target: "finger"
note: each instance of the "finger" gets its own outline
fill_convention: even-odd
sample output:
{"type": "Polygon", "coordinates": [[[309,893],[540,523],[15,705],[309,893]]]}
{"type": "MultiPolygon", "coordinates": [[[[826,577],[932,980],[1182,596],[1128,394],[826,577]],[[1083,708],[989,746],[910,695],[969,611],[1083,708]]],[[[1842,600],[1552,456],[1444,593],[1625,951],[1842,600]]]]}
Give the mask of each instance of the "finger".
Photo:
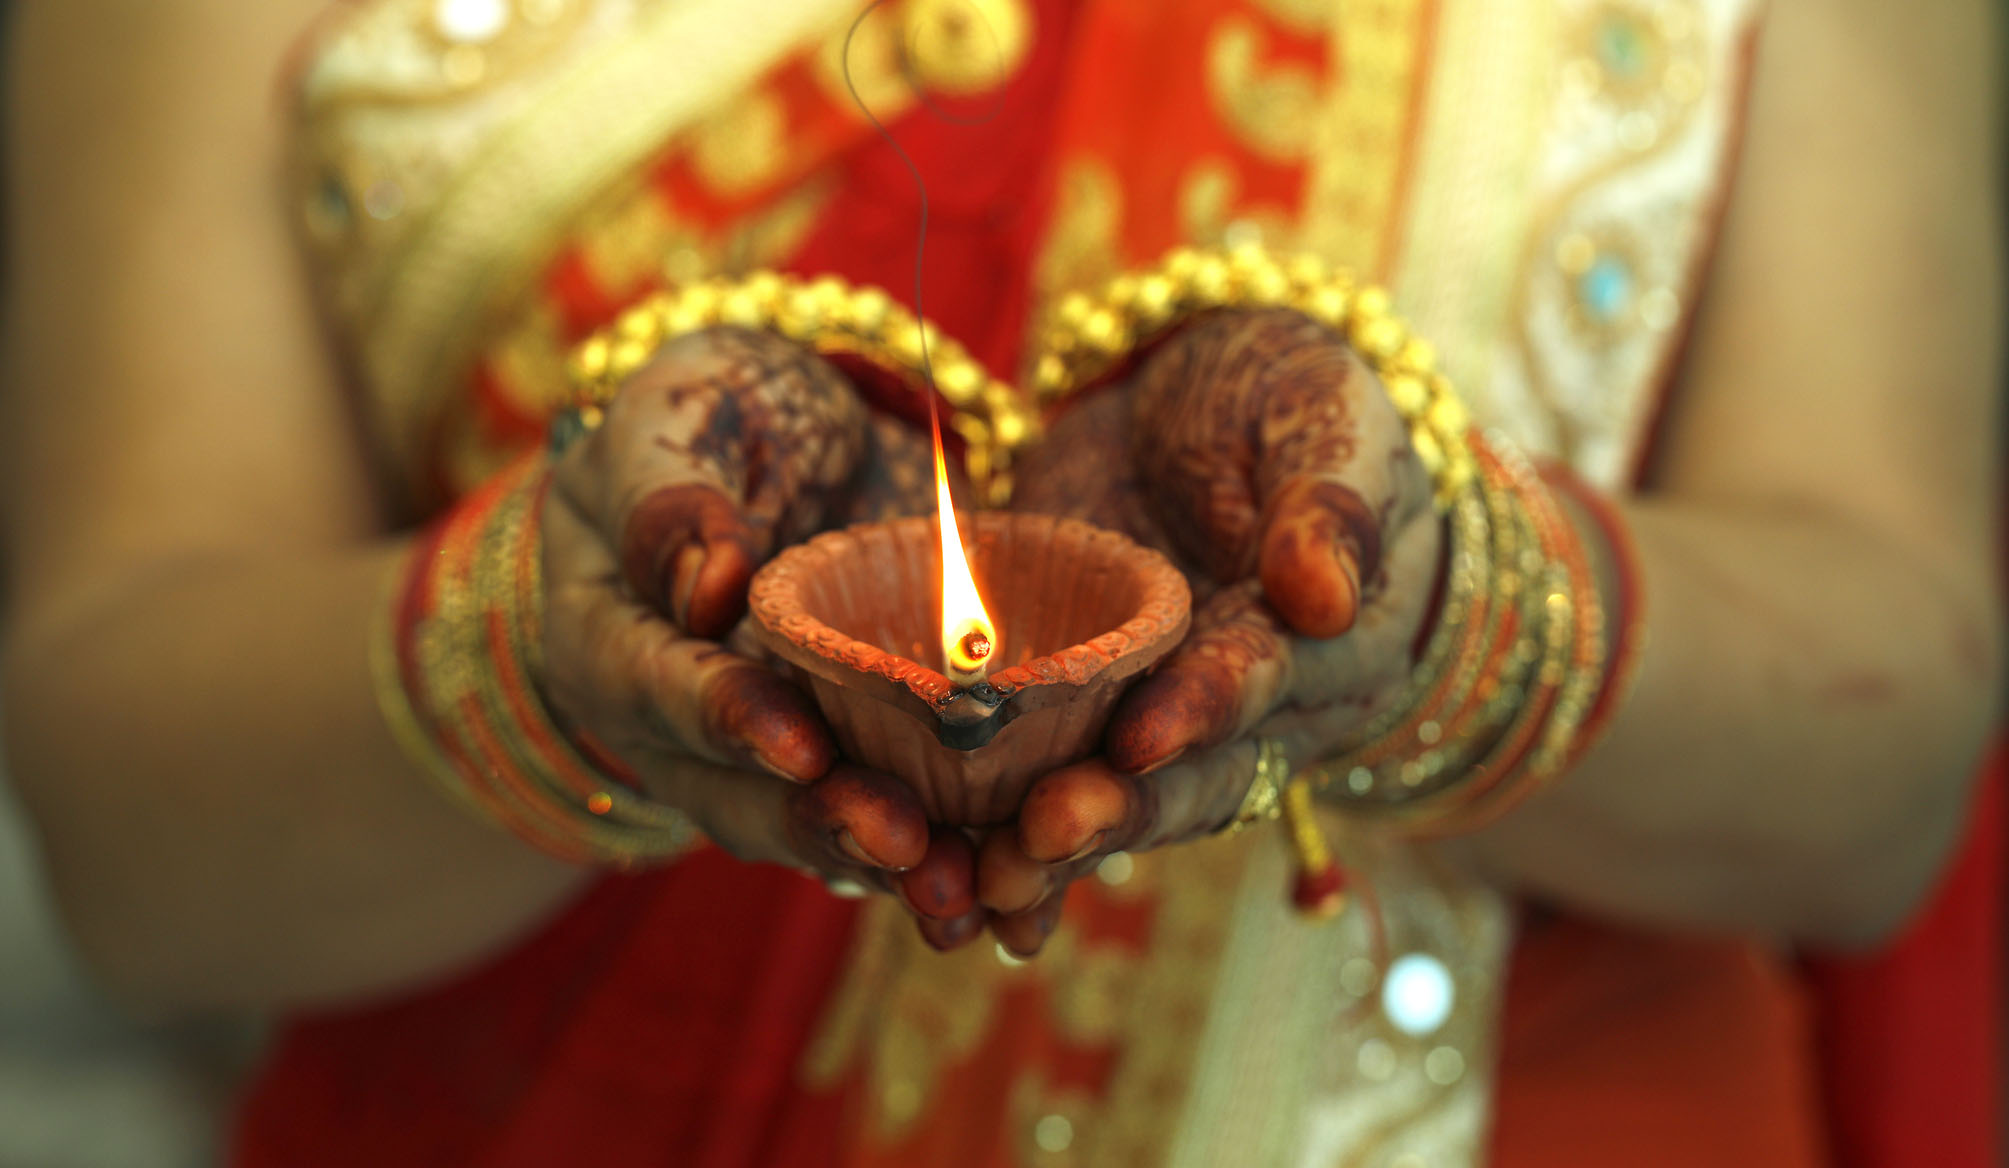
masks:
{"type": "Polygon", "coordinates": [[[1070,884],[1062,887],[1058,892],[1027,912],[1005,915],[993,914],[990,919],[991,928],[998,941],[1007,951],[1022,959],[1029,959],[1037,955],[1061,921],[1070,884]]]}
{"type": "Polygon", "coordinates": [[[1118,851],[1141,851],[1224,827],[1239,806],[1255,773],[1255,745],[1245,741],[1197,755],[1146,777],[1123,774],[1096,760],[1060,770],[1036,783],[1022,807],[1016,839],[1028,860],[1050,864],[1080,864],[1080,872],[1049,872],[1048,878],[1055,888],[1063,885],[1062,877],[1082,874],[1103,856],[1118,851]]]}
{"type": "Polygon", "coordinates": [[[917,916],[916,923],[924,941],[937,951],[948,952],[961,947],[980,935],[987,918],[983,910],[979,908],[947,920],[938,920],[917,916]]]}
{"type": "Polygon", "coordinates": [[[1292,683],[1292,640],[1274,613],[1259,600],[1252,582],[1217,591],[1197,608],[1188,637],[1155,672],[1124,695],[1105,734],[1105,755],[1120,770],[1143,774],[1174,761],[1189,751],[1209,747],[1237,736],[1271,707],[1292,683]]]}
{"type": "Polygon", "coordinates": [[[1351,629],[1361,603],[1361,574],[1379,569],[1380,528],[1357,492],[1335,481],[1304,476],[1292,479],[1269,501],[1259,551],[1259,575],[1267,601],[1289,626],[1301,635],[1317,638],[1337,637],[1351,629]]]}
{"type": "Polygon", "coordinates": [[[1016,835],[1018,846],[1033,863],[1058,866],[1119,850],[1144,837],[1156,824],[1158,812],[1158,788],[1152,781],[1115,770],[1103,760],[1093,759],[1062,768],[1034,782],[1022,803],[1016,835]]]}
{"type": "Polygon", "coordinates": [[[917,797],[895,779],[858,768],[842,766],[817,783],[800,786],[757,773],[656,752],[644,752],[631,760],[652,796],[686,813],[708,838],[734,857],[750,863],[775,863],[890,891],[892,878],[920,863],[927,850],[928,828],[917,797]]]}
{"type": "Polygon", "coordinates": [[[1026,855],[1020,844],[1019,830],[1015,827],[992,830],[977,853],[977,895],[984,907],[999,915],[1022,914],[1038,906],[1055,888],[1055,866],[1039,862],[1026,855]]]}
{"type": "Polygon", "coordinates": [[[1274,724],[1295,719],[1318,732],[1307,744],[1315,756],[1328,753],[1340,735],[1403,687],[1421,640],[1441,564],[1443,529],[1428,515],[1399,529],[1383,557],[1381,571],[1368,590],[1369,599],[1344,637],[1293,640],[1289,686],[1273,709],[1254,721],[1262,734],[1275,734],[1274,724]]]}
{"type": "Polygon", "coordinates": [[[958,828],[937,826],[932,829],[924,857],[895,883],[904,902],[917,916],[935,920],[951,920],[967,915],[977,908],[974,848],[966,835],[958,828]]]}
{"type": "MultiPolygon", "coordinates": [[[[847,764],[809,786],[787,791],[787,824],[796,855],[814,862],[854,865],[907,874],[927,869],[935,853],[918,795],[895,778],[847,764]]],[[[939,867],[953,866],[947,861],[936,861],[939,867]]]]}
{"type": "Polygon", "coordinates": [[[758,766],[783,777],[807,782],[824,774],[835,759],[835,744],[819,714],[804,693],[761,665],[655,617],[618,586],[614,560],[571,495],[555,490],[543,509],[546,594],[545,627],[547,686],[556,702],[618,753],[623,747],[648,746],[692,753],[716,762],[758,766]]]}
{"type": "Polygon", "coordinates": [[[1279,338],[1285,357],[1270,368],[1270,383],[1261,405],[1257,490],[1263,506],[1256,565],[1268,600],[1296,632],[1323,639],[1346,633],[1363,602],[1363,583],[1379,579],[1385,533],[1405,527],[1429,502],[1429,481],[1411,447],[1407,429],[1382,382],[1357,353],[1329,338],[1307,338],[1295,346],[1279,338]]]}
{"type": "Polygon", "coordinates": [[[622,578],[642,601],[699,636],[721,636],[744,614],[745,584],[756,566],[780,540],[798,538],[820,524],[826,500],[852,475],[862,453],[864,410],[842,376],[807,350],[770,334],[717,328],[675,340],[622,387],[600,428],[561,463],[561,485],[576,494],[609,543],[618,549],[622,578]]]}
{"type": "Polygon", "coordinates": [[[751,577],[768,546],[741,517],[739,502],[714,485],[682,483],[658,487],[635,504],[621,523],[620,554],[623,578],[632,591],[676,624],[703,638],[721,637],[744,616],[751,577]]]}
{"type": "Polygon", "coordinates": [[[1117,768],[1145,774],[1196,752],[1259,730],[1265,734],[1304,733],[1314,754],[1323,753],[1398,691],[1407,674],[1427,616],[1442,545],[1441,527],[1427,512],[1399,529],[1344,636],[1316,640],[1292,635],[1272,606],[1259,600],[1249,583],[1220,591],[1199,606],[1188,638],[1156,672],[1125,694],[1105,734],[1105,757],[1117,768]]]}

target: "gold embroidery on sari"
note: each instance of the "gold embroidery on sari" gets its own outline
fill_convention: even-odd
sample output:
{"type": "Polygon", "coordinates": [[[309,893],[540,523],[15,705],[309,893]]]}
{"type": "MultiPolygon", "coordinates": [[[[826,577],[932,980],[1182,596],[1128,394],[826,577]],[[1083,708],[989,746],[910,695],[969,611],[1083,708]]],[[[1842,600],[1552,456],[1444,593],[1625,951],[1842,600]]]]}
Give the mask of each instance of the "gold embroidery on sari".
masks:
{"type": "MultiPolygon", "coordinates": [[[[795,48],[825,34],[849,6],[833,0],[786,6],[762,21],[747,21],[732,0],[601,0],[547,58],[548,74],[536,85],[491,86],[460,102],[382,110],[345,102],[330,77],[371,58],[337,37],[303,80],[305,158],[298,170],[303,206],[334,205],[323,179],[346,162],[362,167],[398,166],[399,229],[346,249],[324,249],[325,270],[335,288],[337,314],[356,345],[395,464],[416,475],[451,388],[465,375],[500,312],[528,288],[580,209],[717,105],[721,95],[739,91],[795,48]],[[665,71],[668,58],[684,66],[665,71]]],[[[396,76],[400,58],[376,59],[376,75],[396,76]]]]}
{"type": "Polygon", "coordinates": [[[1160,864],[1150,855],[1133,859],[1134,875],[1119,889],[1084,881],[1073,895],[1081,900],[1152,904],[1149,957],[1125,943],[1084,934],[1079,920],[1094,910],[1086,904],[1070,907],[1070,920],[1033,962],[1005,964],[988,945],[978,944],[943,956],[921,943],[904,911],[884,901],[865,907],[854,952],[799,1071],[807,1086],[827,1088],[857,1074],[866,1111],[865,1136],[879,1146],[891,1146],[910,1135],[928,1111],[934,1085],[952,1068],[983,1055],[1013,1018],[1000,1012],[1003,996],[1038,1003],[1038,1021],[1069,1047],[1113,1049],[1117,1057],[1102,1098],[1075,1093],[1058,1102],[1043,1091],[1047,1069],[1034,1059],[1014,1068],[1013,1113],[1028,1124],[1029,1149],[1038,1150],[1037,1123],[1065,1103],[1068,1137],[1063,1148],[1026,1158],[1028,1164],[1067,1162],[1146,1165],[1163,1162],[1172,1133],[1170,1124],[1189,1088],[1199,1030],[1203,1027],[1246,841],[1215,840],[1183,847],[1177,864],[1160,864]]]}
{"type": "Polygon", "coordinates": [[[1030,51],[1034,32],[1025,0],[908,0],[904,14],[907,46],[917,78],[927,89],[961,97],[993,88],[1018,71],[1030,51]]]}
{"type": "Polygon", "coordinates": [[[1255,0],[1256,6],[1280,24],[1296,32],[1315,35],[1325,30],[1332,16],[1333,0],[1255,0]]]}
{"type": "Polygon", "coordinates": [[[1320,86],[1312,71],[1299,64],[1266,62],[1267,37],[1256,22],[1243,15],[1231,13],[1219,19],[1213,29],[1207,51],[1206,73],[1208,90],[1217,114],[1245,146],[1269,160],[1287,162],[1303,158],[1310,149],[1320,103],[1320,86]]]}
{"type": "Polygon", "coordinates": [[[1334,262],[1346,265],[1376,280],[1385,279],[1398,241],[1404,181],[1412,166],[1413,131],[1420,118],[1437,0],[1353,0],[1332,6],[1326,30],[1330,80],[1314,127],[1303,206],[1302,245],[1334,262]]]}
{"type": "MultiPolygon", "coordinates": [[[[797,251],[831,196],[831,181],[818,175],[794,187],[759,212],[738,219],[728,229],[707,231],[695,222],[677,217],[657,190],[633,183],[604,210],[588,216],[575,242],[599,286],[622,295],[649,284],[736,275],[777,264],[797,251]]],[[[490,375],[482,390],[500,395],[500,403],[521,418],[541,419],[569,400],[570,384],[563,361],[567,347],[560,324],[545,298],[529,298],[483,350],[482,361],[490,375]]],[[[482,425],[483,402],[463,394],[448,401],[442,409],[440,454],[446,482],[455,490],[469,489],[502,468],[521,450],[520,442],[499,440],[482,425]]]]}
{"type": "Polygon", "coordinates": [[[691,162],[698,177],[714,190],[727,197],[746,194],[769,184],[780,174],[787,160],[787,114],[780,97],[758,88],[741,95],[695,126],[690,135],[691,162]]]}
{"type": "Polygon", "coordinates": [[[1288,212],[1275,206],[1247,206],[1242,203],[1239,176],[1230,160],[1218,157],[1201,158],[1184,174],[1179,193],[1179,214],[1183,239],[1194,246],[1213,247],[1257,244],[1287,252],[1302,248],[1301,233],[1288,212]]]}
{"type": "Polygon", "coordinates": [[[1615,485],[1629,469],[1665,371],[1664,353],[1674,342],[1706,240],[1712,196],[1722,188],[1736,118],[1733,56],[1751,19],[1748,6],[1730,0],[1709,5],[1690,0],[1657,5],[1607,1],[1577,7],[1555,121],[1573,132],[1549,145],[1551,173],[1558,176],[1531,223],[1515,299],[1512,371],[1550,424],[1539,447],[1577,463],[1594,481],[1615,485]]]}

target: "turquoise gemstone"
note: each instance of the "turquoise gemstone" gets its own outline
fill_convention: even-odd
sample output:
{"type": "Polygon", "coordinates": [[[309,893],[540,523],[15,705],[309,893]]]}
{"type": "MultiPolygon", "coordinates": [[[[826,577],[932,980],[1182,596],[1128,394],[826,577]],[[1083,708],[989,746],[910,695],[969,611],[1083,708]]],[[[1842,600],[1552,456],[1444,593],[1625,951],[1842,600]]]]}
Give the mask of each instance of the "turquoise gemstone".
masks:
{"type": "Polygon", "coordinates": [[[1633,17],[1622,15],[1610,15],[1601,22],[1596,37],[1596,53],[1603,67],[1615,76],[1629,80],[1638,79],[1647,67],[1648,35],[1633,17]]]}
{"type": "Polygon", "coordinates": [[[1606,254],[1597,257],[1579,278],[1577,293],[1587,311],[1598,320],[1609,322],[1617,319],[1625,313],[1632,299],[1634,280],[1629,264],[1618,256],[1606,254]]]}

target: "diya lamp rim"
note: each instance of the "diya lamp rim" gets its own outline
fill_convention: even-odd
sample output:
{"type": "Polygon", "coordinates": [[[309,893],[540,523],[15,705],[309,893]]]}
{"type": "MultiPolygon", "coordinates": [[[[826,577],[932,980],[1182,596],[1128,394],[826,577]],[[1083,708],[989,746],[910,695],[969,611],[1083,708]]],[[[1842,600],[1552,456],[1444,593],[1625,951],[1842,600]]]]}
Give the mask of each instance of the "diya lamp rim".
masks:
{"type": "MultiPolygon", "coordinates": [[[[850,684],[897,706],[909,695],[938,720],[959,700],[969,698],[989,708],[984,718],[1006,705],[1044,704],[1038,698],[1084,687],[1115,670],[1113,681],[1154,666],[1164,655],[1151,649],[1177,643],[1191,624],[1191,591],[1184,574],[1165,556],[1122,533],[1077,519],[1027,512],[981,511],[964,513],[967,531],[976,539],[1010,526],[1049,525],[1054,539],[1075,532],[1108,548],[1111,560],[1130,562],[1145,581],[1132,617],[1090,639],[992,672],[984,681],[960,687],[940,671],[898,653],[861,641],[810,612],[801,595],[807,573],[830,567],[838,547],[856,543],[862,531],[885,528],[892,537],[939,539],[939,517],[930,514],[866,522],[820,534],[783,550],[757,572],[750,588],[750,610],[767,644],[786,661],[837,684],[850,684]],[[881,684],[859,688],[854,681],[869,679],[881,684]]],[[[1002,632],[1006,617],[993,617],[1002,632]]]]}

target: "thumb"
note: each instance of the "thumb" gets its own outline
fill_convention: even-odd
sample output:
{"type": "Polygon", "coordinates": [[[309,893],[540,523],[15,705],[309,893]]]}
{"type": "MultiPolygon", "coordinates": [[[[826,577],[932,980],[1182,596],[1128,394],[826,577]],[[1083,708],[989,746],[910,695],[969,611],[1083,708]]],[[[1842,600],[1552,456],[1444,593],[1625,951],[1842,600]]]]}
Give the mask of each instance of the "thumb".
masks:
{"type": "Polygon", "coordinates": [[[744,616],[751,577],[767,548],[743,517],[739,504],[717,485],[701,482],[684,482],[657,487],[632,507],[622,524],[619,555],[624,580],[636,595],[693,635],[709,639],[721,638],[744,616]]]}
{"type": "Polygon", "coordinates": [[[1265,599],[1294,631],[1305,637],[1326,638],[1342,635],[1353,626],[1361,601],[1361,580],[1374,577],[1380,562],[1380,525],[1358,493],[1343,484],[1304,474],[1287,480],[1267,501],[1259,542],[1259,573],[1265,599]]]}
{"type": "Polygon", "coordinates": [[[827,500],[849,478],[862,454],[865,411],[840,374],[805,350],[772,335],[720,329],[674,340],[622,388],[580,458],[581,474],[600,483],[602,528],[618,555],[622,578],[635,596],[698,638],[719,639],[744,616],[751,575],[777,543],[820,526],[827,500]]]}

